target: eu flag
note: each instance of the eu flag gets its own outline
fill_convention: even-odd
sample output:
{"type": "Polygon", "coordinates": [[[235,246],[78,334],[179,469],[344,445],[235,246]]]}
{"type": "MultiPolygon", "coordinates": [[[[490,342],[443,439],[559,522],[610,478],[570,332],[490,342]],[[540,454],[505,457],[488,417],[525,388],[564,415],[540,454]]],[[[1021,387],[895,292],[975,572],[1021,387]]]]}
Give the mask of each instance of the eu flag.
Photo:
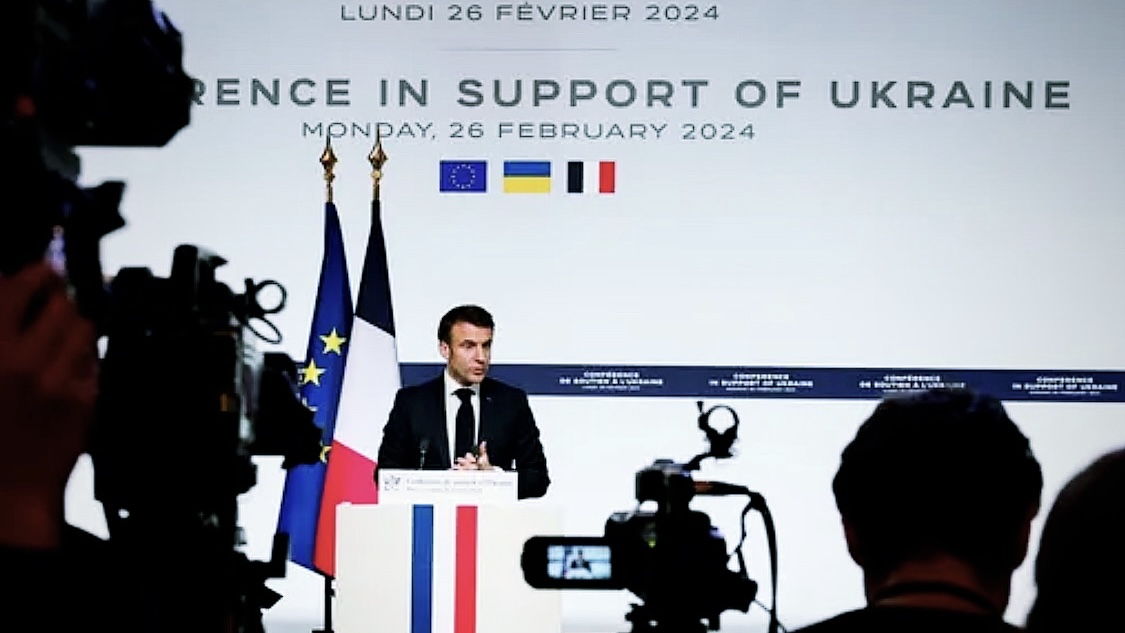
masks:
{"type": "MultiPolygon", "coordinates": [[[[353,315],[353,305],[339,218],[335,205],[329,201],[325,206],[325,222],[324,245],[318,289],[305,363],[299,374],[300,394],[306,405],[314,411],[314,421],[322,430],[322,447],[331,447],[333,438],[339,397],[343,380],[353,315]]],[[[322,448],[321,459],[318,464],[296,466],[287,472],[278,524],[278,532],[288,534],[290,541],[290,560],[311,570],[318,571],[313,562],[318,520],[325,480],[328,449],[322,448]]]]}
{"type": "Polygon", "coordinates": [[[487,162],[482,160],[441,160],[440,164],[439,183],[439,191],[450,193],[483,193],[487,191],[487,162]]]}

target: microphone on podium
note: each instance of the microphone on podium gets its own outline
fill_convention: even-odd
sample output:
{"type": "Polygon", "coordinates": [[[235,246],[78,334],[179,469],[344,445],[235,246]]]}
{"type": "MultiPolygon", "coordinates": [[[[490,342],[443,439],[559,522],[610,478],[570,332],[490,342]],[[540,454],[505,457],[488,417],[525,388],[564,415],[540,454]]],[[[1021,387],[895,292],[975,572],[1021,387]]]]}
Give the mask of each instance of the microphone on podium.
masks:
{"type": "Polygon", "coordinates": [[[420,457],[418,466],[418,470],[424,470],[426,452],[427,452],[429,445],[429,438],[422,438],[419,445],[419,449],[420,457]]]}

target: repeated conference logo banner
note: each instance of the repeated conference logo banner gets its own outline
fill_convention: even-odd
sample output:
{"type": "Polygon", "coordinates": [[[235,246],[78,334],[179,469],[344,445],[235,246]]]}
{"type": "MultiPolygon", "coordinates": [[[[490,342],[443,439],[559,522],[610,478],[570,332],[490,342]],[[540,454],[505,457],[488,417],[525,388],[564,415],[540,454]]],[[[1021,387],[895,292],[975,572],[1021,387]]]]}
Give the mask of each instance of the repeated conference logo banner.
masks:
{"type": "MultiPolygon", "coordinates": [[[[1010,401],[1095,402],[1125,402],[1125,371],[1094,371],[951,369],[831,368],[703,366],[627,366],[505,364],[492,366],[492,375],[517,385],[534,395],[565,396],[700,397],[811,399],[880,399],[888,395],[934,388],[973,388],[1010,401]]],[[[429,363],[409,363],[402,366],[403,384],[417,384],[429,379],[442,370],[442,365],[429,363]]]]}

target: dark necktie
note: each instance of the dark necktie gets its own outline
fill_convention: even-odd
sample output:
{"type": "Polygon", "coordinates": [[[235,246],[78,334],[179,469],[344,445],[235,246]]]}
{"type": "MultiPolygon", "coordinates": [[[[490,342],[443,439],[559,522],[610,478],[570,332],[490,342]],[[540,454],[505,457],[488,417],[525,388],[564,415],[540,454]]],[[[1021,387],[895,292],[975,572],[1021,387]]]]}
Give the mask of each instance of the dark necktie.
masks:
{"type": "Polygon", "coordinates": [[[453,392],[461,401],[455,420],[455,437],[453,461],[472,452],[475,441],[475,427],[473,407],[471,402],[472,390],[468,388],[462,388],[453,392]]]}

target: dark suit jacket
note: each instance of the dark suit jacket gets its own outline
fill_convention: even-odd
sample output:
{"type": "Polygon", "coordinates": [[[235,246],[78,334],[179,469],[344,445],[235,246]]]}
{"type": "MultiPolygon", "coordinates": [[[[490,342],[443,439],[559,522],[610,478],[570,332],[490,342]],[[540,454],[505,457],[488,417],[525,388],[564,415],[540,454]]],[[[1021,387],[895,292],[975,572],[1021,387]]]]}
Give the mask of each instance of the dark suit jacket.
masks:
{"type": "MultiPolygon", "coordinates": [[[[514,460],[518,474],[518,495],[519,499],[544,496],[550,482],[546,461],[536,424],[525,391],[486,377],[480,386],[478,443],[485,440],[490,463],[509,471],[514,460]]],[[[377,463],[377,468],[442,470],[451,468],[453,462],[450,454],[445,407],[444,379],[440,376],[435,379],[399,390],[384,430],[377,463]]]]}

